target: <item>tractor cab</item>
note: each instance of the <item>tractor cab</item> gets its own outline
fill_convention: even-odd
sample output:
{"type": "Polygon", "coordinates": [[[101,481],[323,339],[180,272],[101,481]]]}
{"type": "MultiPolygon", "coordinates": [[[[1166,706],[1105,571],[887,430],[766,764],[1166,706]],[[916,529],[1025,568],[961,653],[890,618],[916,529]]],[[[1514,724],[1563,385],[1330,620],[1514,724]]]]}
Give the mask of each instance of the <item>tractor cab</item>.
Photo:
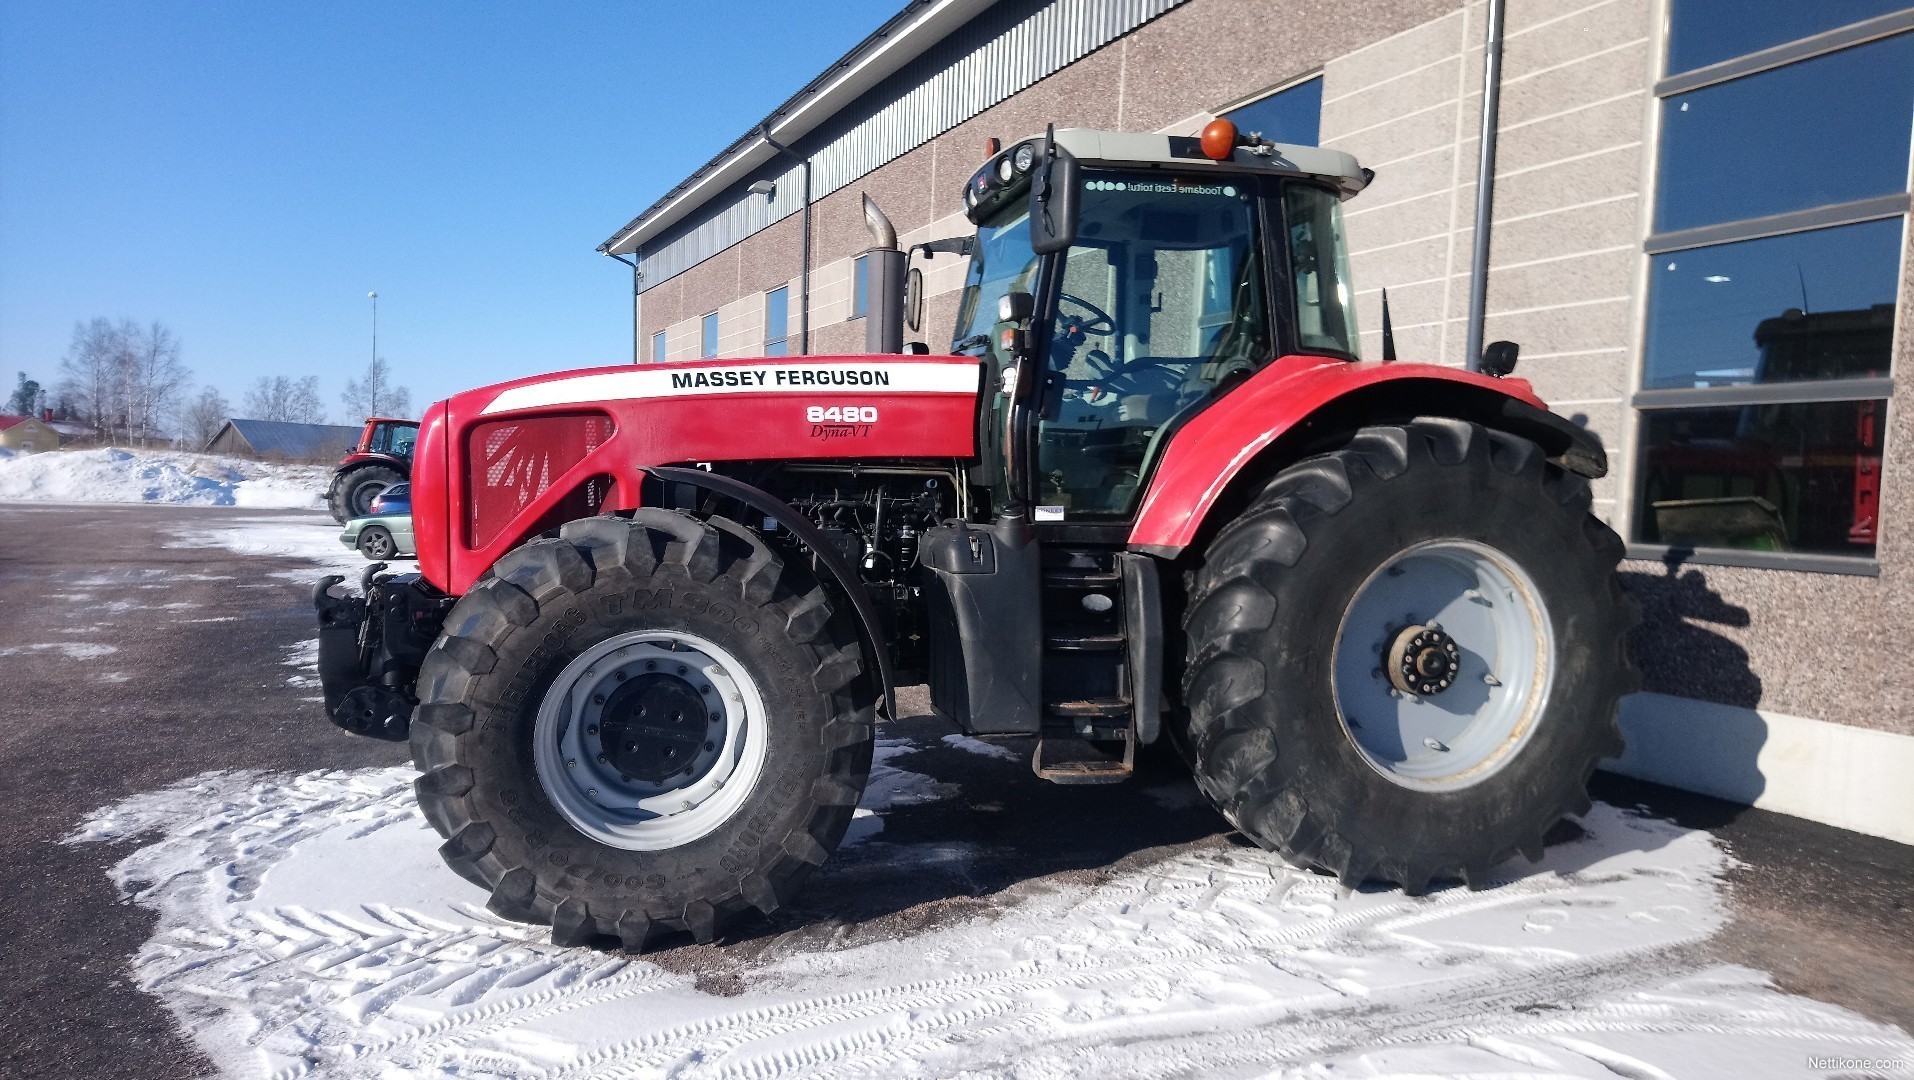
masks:
{"type": "Polygon", "coordinates": [[[991,158],[966,185],[965,211],[978,228],[952,350],[985,358],[987,390],[996,393],[981,422],[984,457],[975,479],[992,490],[996,507],[1029,506],[1035,520],[1120,521],[1131,518],[1154,457],[1181,420],[1279,355],[1306,353],[1356,359],[1358,342],[1339,202],[1362,189],[1370,175],[1347,154],[1238,136],[1228,121],[1216,121],[1201,139],[1066,129],[1020,143],[991,158]]]}
{"type": "Polygon", "coordinates": [[[372,418],[367,421],[355,454],[386,455],[407,460],[411,459],[419,427],[418,421],[396,419],[372,418]]]}

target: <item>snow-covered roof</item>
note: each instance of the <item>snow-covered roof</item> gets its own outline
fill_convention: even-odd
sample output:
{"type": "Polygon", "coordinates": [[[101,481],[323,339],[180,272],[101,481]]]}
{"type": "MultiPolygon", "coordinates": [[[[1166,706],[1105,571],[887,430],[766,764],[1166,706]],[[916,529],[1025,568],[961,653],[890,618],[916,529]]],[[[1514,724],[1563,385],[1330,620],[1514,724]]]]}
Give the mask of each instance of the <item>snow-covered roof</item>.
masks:
{"type": "MultiPolygon", "coordinates": [[[[363,428],[353,426],[295,423],[236,418],[227,420],[227,426],[232,427],[254,452],[262,454],[277,453],[292,457],[310,456],[316,453],[335,450],[356,445],[363,428]]],[[[223,427],[214,437],[214,442],[225,432],[223,427]]]]}

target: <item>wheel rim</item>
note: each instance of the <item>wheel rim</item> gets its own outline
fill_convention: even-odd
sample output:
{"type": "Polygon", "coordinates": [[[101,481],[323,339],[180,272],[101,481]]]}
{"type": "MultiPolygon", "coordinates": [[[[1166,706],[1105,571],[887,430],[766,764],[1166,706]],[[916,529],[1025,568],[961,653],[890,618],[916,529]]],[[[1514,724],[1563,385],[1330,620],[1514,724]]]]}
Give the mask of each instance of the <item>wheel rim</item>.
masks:
{"type": "Polygon", "coordinates": [[[1553,677],[1555,648],[1549,614],[1532,579],[1511,559],[1486,545],[1464,540],[1436,540],[1406,548],[1384,563],[1356,590],[1339,625],[1332,665],[1335,706],[1344,731],[1370,767],[1395,784],[1421,790],[1453,790],[1479,783],[1511,762],[1534,733],[1553,677]]]}
{"type": "Polygon", "coordinates": [[[392,544],[388,538],[382,534],[374,533],[365,537],[364,548],[365,553],[375,558],[384,558],[391,553],[392,544]]]}
{"type": "Polygon", "coordinates": [[[742,807],[762,773],[767,749],[766,713],[757,687],[737,659],[714,643],[695,635],[666,631],[634,631],[610,637],[577,657],[561,671],[541,703],[534,729],[534,761],[539,781],[550,802],[575,829],[595,841],[630,851],[679,847],[713,831],[742,807]]]}

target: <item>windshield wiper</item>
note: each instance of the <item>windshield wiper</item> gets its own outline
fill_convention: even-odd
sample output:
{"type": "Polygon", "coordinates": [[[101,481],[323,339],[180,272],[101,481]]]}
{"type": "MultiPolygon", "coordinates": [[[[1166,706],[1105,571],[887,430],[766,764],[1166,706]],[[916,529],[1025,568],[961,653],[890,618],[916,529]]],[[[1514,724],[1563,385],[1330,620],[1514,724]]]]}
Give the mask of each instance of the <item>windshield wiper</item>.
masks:
{"type": "Polygon", "coordinates": [[[976,334],[954,343],[952,347],[953,353],[961,354],[973,348],[987,348],[990,342],[988,334],[976,334]]]}

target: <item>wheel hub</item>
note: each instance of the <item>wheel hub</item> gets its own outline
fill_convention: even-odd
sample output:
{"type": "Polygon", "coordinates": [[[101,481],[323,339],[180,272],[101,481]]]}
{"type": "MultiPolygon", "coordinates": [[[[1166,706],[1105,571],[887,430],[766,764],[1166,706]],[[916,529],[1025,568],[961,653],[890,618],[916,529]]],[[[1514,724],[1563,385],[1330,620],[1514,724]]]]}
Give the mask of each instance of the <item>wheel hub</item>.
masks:
{"type": "Polygon", "coordinates": [[[1407,626],[1396,634],[1384,657],[1384,669],[1391,684],[1402,692],[1428,696],[1447,690],[1454,682],[1460,659],[1459,647],[1455,640],[1438,626],[1431,624],[1407,626]]]}
{"type": "MultiPolygon", "coordinates": [[[[606,700],[600,719],[601,744],[611,764],[622,774],[658,785],[677,774],[690,774],[705,742],[710,722],[703,696],[693,684],[675,674],[648,672],[623,682],[606,700]]],[[[712,720],[722,720],[721,714],[712,713],[712,720]]]]}
{"type": "Polygon", "coordinates": [[[763,772],[767,746],[764,703],[743,665],[723,647],[695,635],[672,631],[633,631],[613,636],[585,650],[559,673],[542,699],[534,729],[534,759],[541,786],[556,810],[582,834],[606,845],[632,850],[673,848],[710,832],[738,810],[763,772]]]}

